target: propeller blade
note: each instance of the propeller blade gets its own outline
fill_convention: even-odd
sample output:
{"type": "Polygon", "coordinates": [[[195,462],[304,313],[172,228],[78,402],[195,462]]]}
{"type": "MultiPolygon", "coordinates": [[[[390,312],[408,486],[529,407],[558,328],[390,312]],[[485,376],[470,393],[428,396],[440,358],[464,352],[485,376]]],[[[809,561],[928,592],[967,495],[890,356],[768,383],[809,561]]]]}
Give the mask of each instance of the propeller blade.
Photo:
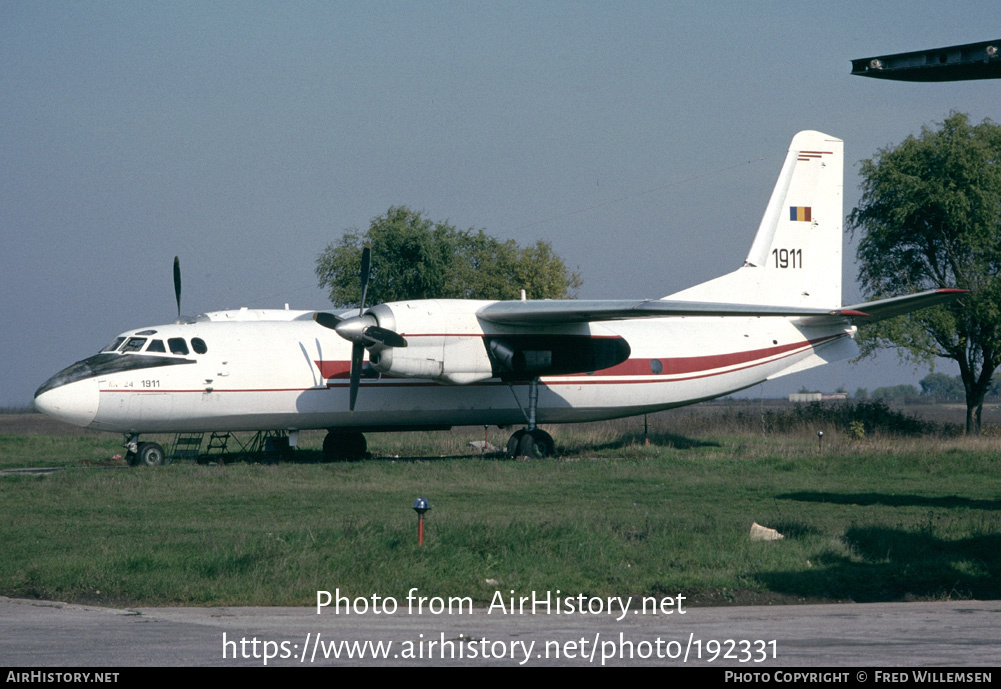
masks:
{"type": "Polygon", "coordinates": [[[336,330],[336,326],[342,321],[342,319],[332,314],[323,312],[318,312],[313,315],[313,320],[320,325],[327,328],[336,330]]]}
{"type": "Polygon", "coordinates": [[[173,267],[173,274],[174,288],[177,305],[178,321],[181,317],[181,277],[179,263],[179,257],[175,255],[173,267]]]}
{"type": "Polygon", "coordinates": [[[352,355],[350,377],[350,389],[349,410],[353,413],[355,406],[360,382],[362,367],[362,362],[364,351],[364,344],[360,343],[354,343],[352,347],[352,355]]]}
{"type": "Polygon", "coordinates": [[[364,337],[377,342],[388,347],[407,347],[407,340],[394,331],[374,325],[366,328],[363,332],[364,337]]]}
{"type": "Polygon", "coordinates": [[[371,248],[369,243],[366,243],[362,253],[361,270],[360,274],[361,280],[361,298],[359,310],[359,316],[363,315],[366,301],[368,284],[370,276],[371,254],[371,248]]]}
{"type": "Polygon", "coordinates": [[[358,316],[342,317],[323,312],[315,312],[312,319],[320,325],[334,330],[344,339],[352,342],[349,401],[349,409],[353,413],[356,404],[362,373],[364,352],[366,348],[379,345],[387,347],[407,347],[407,340],[394,331],[378,326],[374,315],[365,313],[365,305],[371,268],[371,245],[366,243],[362,255],[360,276],[361,280],[361,297],[358,316]]]}

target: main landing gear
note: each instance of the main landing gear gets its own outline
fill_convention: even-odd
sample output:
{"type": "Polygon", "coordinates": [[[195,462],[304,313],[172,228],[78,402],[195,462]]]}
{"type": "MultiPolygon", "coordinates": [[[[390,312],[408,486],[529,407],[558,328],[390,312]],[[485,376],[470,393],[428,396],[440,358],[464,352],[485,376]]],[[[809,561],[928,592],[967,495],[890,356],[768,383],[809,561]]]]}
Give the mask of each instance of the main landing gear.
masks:
{"type": "Polygon", "coordinates": [[[516,431],[510,438],[507,445],[507,454],[513,457],[543,458],[555,455],[555,444],[553,438],[546,432],[539,428],[531,429],[526,428],[516,431]]]}
{"type": "Polygon", "coordinates": [[[157,466],[163,466],[166,462],[166,456],[163,448],[160,444],[153,442],[138,442],[139,434],[133,434],[126,437],[124,445],[127,449],[125,458],[130,466],[146,466],[150,467],[157,466]]]}
{"type": "Polygon", "coordinates": [[[510,438],[507,444],[507,454],[513,457],[541,458],[555,455],[555,444],[553,438],[546,432],[536,426],[536,416],[538,404],[538,391],[539,377],[531,379],[529,386],[529,407],[527,417],[528,424],[526,428],[516,431],[510,438]]]}
{"type": "Polygon", "coordinates": [[[325,462],[344,461],[357,461],[368,457],[366,437],[360,432],[354,431],[341,431],[330,429],[323,442],[323,456],[325,462]]]}

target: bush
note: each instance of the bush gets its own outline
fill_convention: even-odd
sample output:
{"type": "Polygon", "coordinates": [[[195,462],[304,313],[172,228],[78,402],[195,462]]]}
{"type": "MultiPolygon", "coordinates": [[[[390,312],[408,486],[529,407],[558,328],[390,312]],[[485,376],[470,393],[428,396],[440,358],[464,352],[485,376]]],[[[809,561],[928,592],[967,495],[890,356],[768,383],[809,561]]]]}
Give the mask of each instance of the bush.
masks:
{"type": "Polygon", "coordinates": [[[771,432],[785,432],[795,430],[806,425],[835,427],[853,437],[863,437],[877,433],[900,435],[922,435],[938,433],[942,430],[938,425],[891,409],[881,400],[857,400],[837,403],[826,403],[814,402],[798,405],[790,411],[766,411],[763,419],[765,430],[771,432]]]}

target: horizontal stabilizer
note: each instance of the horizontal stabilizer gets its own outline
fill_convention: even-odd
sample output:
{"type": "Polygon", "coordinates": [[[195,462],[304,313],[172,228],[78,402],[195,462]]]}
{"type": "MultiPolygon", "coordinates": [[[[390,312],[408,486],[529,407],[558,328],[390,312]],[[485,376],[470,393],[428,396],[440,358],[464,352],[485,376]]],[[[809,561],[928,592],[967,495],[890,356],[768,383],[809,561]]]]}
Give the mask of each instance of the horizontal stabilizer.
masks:
{"type": "Polygon", "coordinates": [[[862,313],[858,315],[852,315],[852,320],[860,324],[876,322],[936,305],[950,302],[968,292],[968,290],[956,289],[937,289],[910,295],[889,298],[845,307],[845,311],[854,310],[862,313]]]}

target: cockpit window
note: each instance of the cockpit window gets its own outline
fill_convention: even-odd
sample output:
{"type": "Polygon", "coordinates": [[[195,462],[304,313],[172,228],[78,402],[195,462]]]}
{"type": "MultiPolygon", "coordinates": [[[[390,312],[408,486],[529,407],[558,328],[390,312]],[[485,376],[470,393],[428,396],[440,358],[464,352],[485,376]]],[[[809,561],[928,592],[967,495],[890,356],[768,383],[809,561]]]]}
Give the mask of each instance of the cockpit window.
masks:
{"type": "Polygon", "coordinates": [[[167,341],[172,354],[187,355],[189,352],[186,342],[183,338],[171,338],[167,341]]]}
{"type": "Polygon", "coordinates": [[[146,350],[148,352],[152,352],[165,353],[166,351],[163,341],[159,339],[153,339],[150,343],[146,350]]]}
{"type": "Polygon", "coordinates": [[[129,352],[137,352],[141,350],[146,342],[146,338],[131,337],[120,350],[124,353],[129,352]]]}
{"type": "Polygon", "coordinates": [[[100,351],[103,352],[111,352],[116,351],[121,344],[125,341],[125,337],[117,337],[113,342],[109,344],[100,351]]]}
{"type": "Polygon", "coordinates": [[[192,348],[196,353],[201,354],[205,354],[207,351],[207,347],[204,341],[200,338],[192,338],[191,343],[192,348]]]}

